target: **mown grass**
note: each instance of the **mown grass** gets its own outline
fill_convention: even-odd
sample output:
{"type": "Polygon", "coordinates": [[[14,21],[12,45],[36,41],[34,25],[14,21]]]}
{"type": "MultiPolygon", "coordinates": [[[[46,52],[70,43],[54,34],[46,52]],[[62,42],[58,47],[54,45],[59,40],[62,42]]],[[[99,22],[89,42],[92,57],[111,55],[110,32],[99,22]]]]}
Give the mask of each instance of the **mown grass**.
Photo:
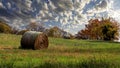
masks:
{"type": "Polygon", "coordinates": [[[19,49],[21,36],[19,35],[1,34],[0,35],[0,68],[119,68],[120,66],[120,43],[111,42],[105,41],[99,41],[81,40],[71,40],[67,39],[53,38],[49,38],[49,45],[48,49],[36,50],[29,50],[19,49]]]}

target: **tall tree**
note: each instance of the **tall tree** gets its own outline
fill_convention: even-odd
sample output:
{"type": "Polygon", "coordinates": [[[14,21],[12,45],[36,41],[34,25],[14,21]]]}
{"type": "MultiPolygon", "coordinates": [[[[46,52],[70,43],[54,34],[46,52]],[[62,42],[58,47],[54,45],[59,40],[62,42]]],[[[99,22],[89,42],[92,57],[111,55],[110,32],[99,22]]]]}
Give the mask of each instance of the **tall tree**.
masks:
{"type": "Polygon", "coordinates": [[[86,26],[85,24],[85,29],[84,29],[80,31],[79,31],[77,35],[78,35],[78,38],[87,39],[92,39],[96,40],[94,39],[99,40],[111,40],[118,39],[119,33],[119,23],[115,21],[115,20],[111,18],[107,19],[102,18],[101,20],[97,19],[92,19],[87,22],[89,22],[86,26]]]}

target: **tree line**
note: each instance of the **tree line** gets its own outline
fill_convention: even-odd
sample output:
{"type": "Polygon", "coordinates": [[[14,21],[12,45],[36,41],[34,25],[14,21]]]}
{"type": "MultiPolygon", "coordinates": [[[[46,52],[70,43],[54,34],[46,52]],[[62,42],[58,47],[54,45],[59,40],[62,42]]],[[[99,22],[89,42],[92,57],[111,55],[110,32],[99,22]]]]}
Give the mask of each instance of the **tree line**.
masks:
{"type": "Polygon", "coordinates": [[[112,18],[104,18],[100,19],[92,19],[87,22],[89,23],[85,25],[85,28],[79,31],[78,32],[74,37],[72,34],[71,34],[65,31],[60,29],[61,28],[55,27],[49,29],[45,29],[45,27],[42,27],[44,26],[35,22],[33,22],[29,24],[26,26],[26,30],[21,30],[19,31],[14,28],[11,27],[4,22],[0,21],[0,33],[7,33],[18,34],[22,34],[20,35],[24,34],[24,32],[32,30],[33,31],[38,31],[46,33],[49,37],[60,37],[69,39],[73,38],[82,39],[97,40],[111,40],[109,41],[113,40],[117,40],[119,37],[120,24],[112,18]]]}

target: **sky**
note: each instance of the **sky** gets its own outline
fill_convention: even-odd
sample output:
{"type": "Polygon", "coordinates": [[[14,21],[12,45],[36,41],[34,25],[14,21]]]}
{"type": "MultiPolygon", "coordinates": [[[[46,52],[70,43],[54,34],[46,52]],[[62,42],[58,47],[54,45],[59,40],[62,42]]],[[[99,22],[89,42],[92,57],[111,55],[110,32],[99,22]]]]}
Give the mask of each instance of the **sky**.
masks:
{"type": "MultiPolygon", "coordinates": [[[[41,23],[43,23],[45,27],[49,28],[54,26],[58,26],[59,28],[64,29],[64,30],[73,34],[76,34],[79,30],[83,29],[90,19],[95,18],[108,17],[112,17],[118,21],[119,23],[120,21],[120,0],[0,0],[0,8],[3,8],[7,9],[7,12],[12,12],[11,14],[17,13],[17,15],[26,16],[28,15],[33,16],[33,17],[29,20],[33,22],[33,21],[41,23]]],[[[26,21],[28,17],[26,19],[24,18],[15,17],[17,18],[13,20],[11,24],[16,27],[19,28],[20,28],[28,24],[30,24],[26,22],[26,21]]],[[[12,20],[8,18],[9,22],[10,21],[12,20]]]]}
{"type": "MultiPolygon", "coordinates": [[[[65,30],[74,34],[76,34],[79,30],[84,28],[84,25],[88,23],[88,19],[89,20],[93,18],[109,17],[112,17],[119,22],[120,22],[120,0],[75,0],[77,1],[73,3],[72,13],[71,14],[71,10],[70,10],[63,12],[57,16],[55,21],[60,22],[58,26],[62,27],[62,29],[66,29],[65,30]],[[63,16],[65,15],[66,17],[63,16]],[[75,3],[75,7],[74,5],[75,3]],[[77,5],[79,6],[76,6],[77,5]]],[[[47,26],[48,26],[52,27],[50,26],[55,26],[55,22],[51,21],[52,22],[49,22],[49,26],[48,23],[47,22],[47,26]]]]}

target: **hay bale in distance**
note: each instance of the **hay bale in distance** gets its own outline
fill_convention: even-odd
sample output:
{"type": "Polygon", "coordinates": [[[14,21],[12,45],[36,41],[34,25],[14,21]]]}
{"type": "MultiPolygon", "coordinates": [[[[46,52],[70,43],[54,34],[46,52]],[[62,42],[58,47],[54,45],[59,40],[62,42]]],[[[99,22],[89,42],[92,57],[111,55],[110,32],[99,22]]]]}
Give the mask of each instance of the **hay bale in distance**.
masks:
{"type": "Polygon", "coordinates": [[[26,32],[25,32],[21,39],[21,48],[26,49],[36,49],[34,50],[39,49],[43,49],[48,47],[48,42],[49,44],[48,39],[48,38],[44,33],[40,32],[32,31],[28,31],[26,32]]]}

